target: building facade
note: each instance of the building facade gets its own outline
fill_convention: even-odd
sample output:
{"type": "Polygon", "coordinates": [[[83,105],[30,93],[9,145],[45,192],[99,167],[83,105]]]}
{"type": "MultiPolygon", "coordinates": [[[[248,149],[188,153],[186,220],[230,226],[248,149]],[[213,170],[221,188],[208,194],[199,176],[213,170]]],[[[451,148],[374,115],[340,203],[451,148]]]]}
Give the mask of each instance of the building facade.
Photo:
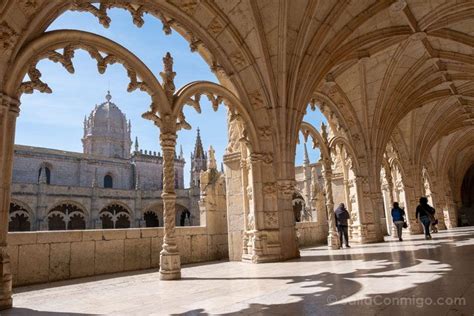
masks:
{"type": "MultiPolygon", "coordinates": [[[[163,226],[163,205],[161,197],[163,185],[163,158],[159,152],[140,149],[137,137],[132,150],[131,131],[131,124],[116,104],[111,101],[112,97],[108,92],[104,103],[95,106],[89,116],[84,118],[83,153],[70,152],[53,149],[27,146],[15,145],[9,231],[119,228],[163,226]]],[[[200,220],[198,204],[199,196],[199,173],[207,168],[207,162],[200,135],[198,131],[194,153],[191,158],[191,188],[184,189],[184,166],[186,162],[182,150],[175,158],[175,186],[177,197],[176,224],[181,226],[198,225],[200,220]]]]}

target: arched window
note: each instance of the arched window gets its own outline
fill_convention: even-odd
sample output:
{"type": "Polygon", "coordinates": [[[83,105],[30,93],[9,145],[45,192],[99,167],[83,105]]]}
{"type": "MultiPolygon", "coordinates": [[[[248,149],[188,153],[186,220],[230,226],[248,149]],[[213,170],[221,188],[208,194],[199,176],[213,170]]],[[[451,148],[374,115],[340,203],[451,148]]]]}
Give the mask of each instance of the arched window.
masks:
{"type": "Polygon", "coordinates": [[[191,214],[188,209],[183,209],[180,216],[180,226],[191,226],[191,214]]]}
{"type": "Polygon", "coordinates": [[[302,219],[302,213],[304,212],[305,204],[304,198],[299,194],[300,193],[295,192],[292,199],[293,209],[295,222],[300,222],[302,219]]]}
{"type": "Polygon", "coordinates": [[[104,178],[104,188],[113,188],[113,179],[111,175],[106,175],[104,178]]]}
{"type": "Polygon", "coordinates": [[[155,212],[151,211],[148,211],[144,213],[144,218],[146,225],[146,227],[159,227],[159,221],[158,216],[155,212]]]}
{"type": "Polygon", "coordinates": [[[27,210],[21,206],[15,203],[10,203],[10,208],[9,212],[10,214],[9,219],[10,217],[9,226],[9,231],[13,232],[14,231],[30,231],[31,229],[31,223],[29,214],[27,210]]]}
{"type": "Polygon", "coordinates": [[[48,213],[48,226],[49,230],[82,230],[86,228],[85,218],[84,211],[80,208],[72,204],[65,203],[57,206],[51,209],[48,213]]]}
{"type": "Polygon", "coordinates": [[[175,187],[176,189],[179,188],[179,175],[178,170],[175,170],[175,180],[174,178],[175,182],[175,187]]]}
{"type": "Polygon", "coordinates": [[[42,181],[41,177],[45,175],[42,175],[42,172],[45,172],[46,180],[46,184],[50,184],[51,174],[51,172],[49,168],[45,166],[44,166],[40,168],[38,172],[38,182],[40,182],[42,181]]]}
{"type": "Polygon", "coordinates": [[[99,216],[102,222],[102,229],[125,228],[130,228],[131,224],[131,219],[130,214],[128,210],[122,206],[117,204],[111,204],[100,211],[99,216]]]}

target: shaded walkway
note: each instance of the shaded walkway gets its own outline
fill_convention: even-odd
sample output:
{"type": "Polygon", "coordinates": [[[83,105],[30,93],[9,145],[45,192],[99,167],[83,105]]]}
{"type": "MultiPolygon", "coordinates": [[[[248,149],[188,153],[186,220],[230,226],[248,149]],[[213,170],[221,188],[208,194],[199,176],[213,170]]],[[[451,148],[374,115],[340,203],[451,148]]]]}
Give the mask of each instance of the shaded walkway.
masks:
{"type": "Polygon", "coordinates": [[[222,262],[185,266],[182,272],[184,280],[167,282],[158,281],[158,272],[113,275],[117,277],[96,277],[37,286],[18,288],[14,297],[15,308],[1,315],[46,315],[47,311],[54,315],[83,315],[112,313],[129,314],[184,314],[193,315],[224,314],[228,315],[239,314],[249,315],[256,314],[288,315],[305,314],[313,315],[342,314],[373,315],[416,314],[437,315],[472,315],[474,311],[474,228],[464,228],[435,234],[433,240],[426,241],[420,236],[408,237],[405,242],[391,241],[376,244],[354,245],[351,249],[329,250],[325,247],[315,247],[303,250],[301,259],[278,263],[255,265],[238,262],[222,262]]]}

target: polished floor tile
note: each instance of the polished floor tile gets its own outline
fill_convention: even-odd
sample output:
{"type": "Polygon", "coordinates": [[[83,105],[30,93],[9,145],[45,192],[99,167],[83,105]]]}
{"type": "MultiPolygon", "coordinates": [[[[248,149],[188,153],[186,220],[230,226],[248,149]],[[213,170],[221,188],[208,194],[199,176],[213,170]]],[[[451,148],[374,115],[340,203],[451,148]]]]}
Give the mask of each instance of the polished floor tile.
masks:
{"type": "Polygon", "coordinates": [[[474,227],[456,229],[435,234],[433,240],[426,241],[420,236],[407,236],[404,242],[393,241],[389,236],[383,244],[353,245],[351,249],[329,250],[325,246],[302,249],[300,259],[283,262],[256,265],[237,262],[214,262],[205,264],[184,266],[182,272],[183,279],[179,281],[158,281],[158,272],[153,270],[80,279],[49,284],[17,288],[14,295],[14,308],[0,315],[90,315],[103,314],[126,315],[206,315],[210,314],[239,315],[454,315],[474,315],[474,227]]]}

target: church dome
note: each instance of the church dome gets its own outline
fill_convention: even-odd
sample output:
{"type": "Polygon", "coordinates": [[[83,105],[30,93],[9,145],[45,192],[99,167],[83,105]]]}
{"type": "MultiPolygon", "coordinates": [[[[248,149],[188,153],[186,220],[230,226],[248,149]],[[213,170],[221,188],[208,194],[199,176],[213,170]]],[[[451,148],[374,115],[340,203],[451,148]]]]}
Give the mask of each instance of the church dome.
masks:
{"type": "Polygon", "coordinates": [[[109,91],[106,96],[106,102],[96,106],[94,110],[90,113],[88,123],[90,123],[90,132],[95,132],[101,134],[106,134],[109,132],[122,132],[127,129],[127,122],[126,117],[118,107],[117,105],[111,102],[112,97],[109,91]]]}
{"type": "Polygon", "coordinates": [[[84,136],[83,141],[84,149],[84,153],[109,157],[124,158],[129,158],[131,142],[130,134],[131,130],[130,123],[127,123],[127,118],[115,103],[111,102],[112,97],[109,90],[106,96],[106,101],[95,107],[90,114],[84,121],[84,136]]]}

